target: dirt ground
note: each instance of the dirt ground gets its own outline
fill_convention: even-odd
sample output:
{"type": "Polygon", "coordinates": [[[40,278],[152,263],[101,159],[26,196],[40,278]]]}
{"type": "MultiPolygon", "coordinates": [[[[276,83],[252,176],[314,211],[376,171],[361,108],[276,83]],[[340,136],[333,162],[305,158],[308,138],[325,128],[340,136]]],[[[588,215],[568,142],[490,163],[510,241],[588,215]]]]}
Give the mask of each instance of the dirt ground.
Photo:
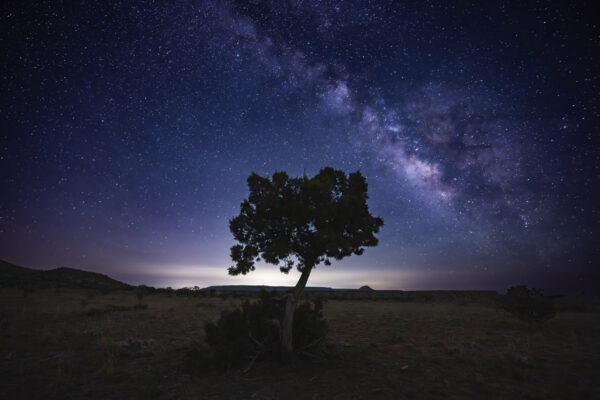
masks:
{"type": "Polygon", "coordinates": [[[494,308],[472,303],[409,302],[353,300],[330,300],[325,305],[325,316],[330,329],[322,355],[300,357],[291,366],[283,366],[274,360],[258,360],[246,375],[238,369],[223,371],[201,363],[205,349],[203,342],[205,321],[217,319],[221,311],[236,307],[240,300],[235,298],[182,297],[154,294],[138,299],[133,292],[100,293],[95,291],[60,289],[39,290],[31,293],[4,288],[0,292],[0,397],[9,399],[44,398],[99,398],[108,399],[153,398],[245,399],[483,399],[600,399],[600,310],[592,308],[582,312],[561,312],[542,329],[535,329],[494,308]]]}

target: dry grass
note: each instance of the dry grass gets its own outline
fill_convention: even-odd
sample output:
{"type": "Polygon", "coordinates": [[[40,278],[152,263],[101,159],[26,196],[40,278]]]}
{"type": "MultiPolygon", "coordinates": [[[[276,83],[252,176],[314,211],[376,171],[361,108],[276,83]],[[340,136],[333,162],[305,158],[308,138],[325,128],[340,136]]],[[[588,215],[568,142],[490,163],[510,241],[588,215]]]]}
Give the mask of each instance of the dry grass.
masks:
{"type": "Polygon", "coordinates": [[[95,292],[72,290],[45,290],[27,294],[11,288],[0,291],[0,392],[7,398],[240,398],[269,399],[286,398],[329,399],[432,399],[441,398],[538,399],[599,398],[600,362],[600,312],[558,313],[543,330],[534,330],[505,314],[477,304],[425,303],[382,301],[329,301],[325,306],[325,315],[330,327],[326,355],[316,360],[299,360],[290,367],[282,367],[274,361],[258,362],[246,376],[238,371],[224,372],[206,368],[193,372],[184,367],[190,363],[189,350],[202,348],[204,323],[219,316],[220,311],[236,307],[240,300],[229,298],[168,297],[162,294],[148,295],[140,299],[147,309],[132,309],[139,301],[134,292],[120,292],[104,295],[95,292]]]}

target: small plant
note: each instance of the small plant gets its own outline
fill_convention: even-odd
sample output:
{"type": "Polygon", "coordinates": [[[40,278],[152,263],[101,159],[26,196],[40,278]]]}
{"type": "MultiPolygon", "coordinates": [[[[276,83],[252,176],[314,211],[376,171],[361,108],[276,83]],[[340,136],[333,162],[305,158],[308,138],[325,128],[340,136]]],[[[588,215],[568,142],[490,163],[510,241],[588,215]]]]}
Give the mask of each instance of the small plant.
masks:
{"type": "MultiPolygon", "coordinates": [[[[280,293],[262,291],[257,302],[244,301],[241,307],[232,311],[222,313],[220,319],[215,323],[208,322],[205,327],[206,337],[206,343],[212,348],[215,361],[222,367],[228,368],[245,360],[250,360],[249,369],[257,358],[264,354],[279,354],[281,350],[281,322],[283,318],[285,306],[285,299],[281,300],[280,293]]],[[[323,302],[319,299],[315,301],[303,303],[296,308],[294,317],[296,321],[294,325],[294,351],[302,352],[317,345],[325,335],[326,327],[322,312],[323,302]]]]}
{"type": "Polygon", "coordinates": [[[556,315],[553,303],[542,295],[542,290],[533,288],[530,289],[523,285],[519,286],[514,286],[508,289],[506,294],[502,300],[500,307],[511,314],[520,319],[527,322],[531,325],[541,325],[556,315]]]}

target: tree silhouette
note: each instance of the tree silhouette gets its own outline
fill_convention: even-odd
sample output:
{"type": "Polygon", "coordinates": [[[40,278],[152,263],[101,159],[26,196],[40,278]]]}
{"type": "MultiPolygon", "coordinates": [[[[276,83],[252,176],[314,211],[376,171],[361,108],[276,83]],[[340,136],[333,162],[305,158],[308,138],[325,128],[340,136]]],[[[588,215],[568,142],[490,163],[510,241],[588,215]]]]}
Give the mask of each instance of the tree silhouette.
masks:
{"type": "Polygon", "coordinates": [[[294,266],[302,273],[297,284],[284,295],[286,301],[283,319],[280,323],[281,348],[284,359],[289,358],[293,349],[292,329],[294,312],[300,295],[306,284],[312,269],[322,262],[326,265],[331,265],[330,259],[340,260],[353,254],[362,255],[365,246],[376,246],[379,240],[374,236],[383,224],[383,220],[370,214],[367,203],[367,182],[359,171],[347,175],[342,171],[326,167],[313,177],[290,178],[285,172],[276,172],[271,179],[252,173],[247,180],[250,194],[241,204],[240,214],[229,221],[229,227],[236,241],[240,243],[231,247],[231,257],[235,264],[228,270],[231,275],[245,274],[255,270],[255,262],[262,258],[265,262],[280,266],[282,273],[288,273],[294,266]]]}

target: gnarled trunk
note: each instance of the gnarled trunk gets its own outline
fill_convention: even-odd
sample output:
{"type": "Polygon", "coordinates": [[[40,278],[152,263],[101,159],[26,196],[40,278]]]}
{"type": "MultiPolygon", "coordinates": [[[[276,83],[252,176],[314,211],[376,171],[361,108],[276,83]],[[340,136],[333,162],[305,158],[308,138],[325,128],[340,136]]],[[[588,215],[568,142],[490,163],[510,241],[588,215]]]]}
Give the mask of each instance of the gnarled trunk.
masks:
{"type": "Polygon", "coordinates": [[[285,361],[289,361],[293,352],[293,320],[295,309],[301,293],[305,287],[309,276],[313,266],[306,266],[303,271],[299,280],[294,288],[287,294],[284,315],[281,328],[281,349],[282,359],[285,361]]]}

